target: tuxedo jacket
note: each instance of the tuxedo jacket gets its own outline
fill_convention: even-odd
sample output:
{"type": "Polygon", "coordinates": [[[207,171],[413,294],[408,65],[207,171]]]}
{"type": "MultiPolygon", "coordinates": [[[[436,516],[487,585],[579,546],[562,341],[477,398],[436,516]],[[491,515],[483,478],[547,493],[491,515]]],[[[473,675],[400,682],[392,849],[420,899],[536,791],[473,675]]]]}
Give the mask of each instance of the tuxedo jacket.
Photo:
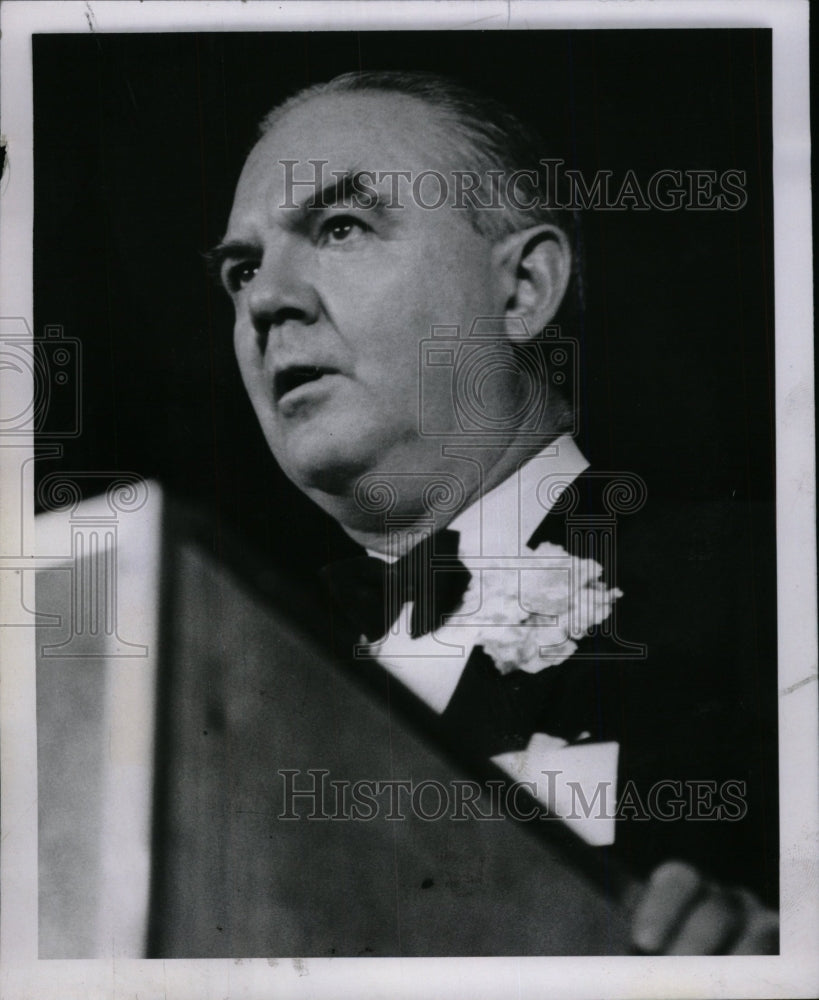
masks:
{"type": "MultiPolygon", "coordinates": [[[[165,597],[172,614],[162,675],[149,950],[151,956],[290,955],[620,954],[628,950],[624,896],[664,859],[686,858],[719,882],[747,886],[776,906],[778,872],[772,509],[763,505],[661,500],[617,524],[615,581],[627,598],[617,603],[613,634],[588,636],[571,659],[549,669],[549,693],[534,729],[572,741],[617,741],[620,745],[615,844],[591,848],[536,811],[523,788],[510,809],[500,786],[507,777],[491,766],[480,738],[482,709],[459,688],[443,716],[431,712],[376,663],[352,656],[359,631],[318,584],[310,591],[245,558],[216,560],[203,537],[182,520],[173,545],[174,582],[165,597]],[[442,787],[448,802],[465,783],[491,792],[470,815],[438,814],[442,787]],[[403,810],[389,795],[404,794],[403,810]]],[[[539,530],[558,541],[565,525],[550,515],[539,530]]],[[[600,499],[591,490],[584,513],[593,514],[600,499]]]]}

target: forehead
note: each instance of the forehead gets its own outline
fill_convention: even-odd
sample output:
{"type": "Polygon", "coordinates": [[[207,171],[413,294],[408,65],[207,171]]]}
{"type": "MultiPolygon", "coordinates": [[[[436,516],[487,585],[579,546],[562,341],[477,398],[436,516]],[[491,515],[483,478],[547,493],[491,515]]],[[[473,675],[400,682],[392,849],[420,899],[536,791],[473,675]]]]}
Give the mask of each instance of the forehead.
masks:
{"type": "Polygon", "coordinates": [[[288,111],[276,125],[261,138],[248,157],[237,187],[234,208],[262,196],[267,201],[285,193],[285,183],[295,181],[298,186],[293,196],[297,201],[311,193],[304,183],[316,178],[316,168],[310,161],[325,161],[324,172],[329,176],[333,170],[390,171],[409,171],[415,174],[424,170],[450,170],[454,147],[446,133],[446,125],[439,110],[416,98],[401,94],[369,92],[318,95],[288,111]]]}

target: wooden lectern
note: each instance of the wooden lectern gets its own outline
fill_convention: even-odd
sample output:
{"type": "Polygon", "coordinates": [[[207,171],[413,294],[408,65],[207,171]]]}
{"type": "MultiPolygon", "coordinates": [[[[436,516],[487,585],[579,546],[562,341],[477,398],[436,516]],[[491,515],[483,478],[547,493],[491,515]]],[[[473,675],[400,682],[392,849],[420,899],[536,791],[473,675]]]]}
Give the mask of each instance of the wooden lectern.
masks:
{"type": "Polygon", "coordinates": [[[626,916],[616,899],[623,885],[600,851],[578,844],[555,819],[532,818],[536,805],[520,788],[510,817],[507,780],[490,768],[474,773],[434,739],[434,721],[376,665],[335,658],[315,636],[327,610],[232,551],[215,557],[206,530],[163,498],[156,484],[139,482],[125,503],[113,493],[38,517],[39,568],[37,583],[40,860],[40,957],[418,956],[626,954],[626,916]]]}

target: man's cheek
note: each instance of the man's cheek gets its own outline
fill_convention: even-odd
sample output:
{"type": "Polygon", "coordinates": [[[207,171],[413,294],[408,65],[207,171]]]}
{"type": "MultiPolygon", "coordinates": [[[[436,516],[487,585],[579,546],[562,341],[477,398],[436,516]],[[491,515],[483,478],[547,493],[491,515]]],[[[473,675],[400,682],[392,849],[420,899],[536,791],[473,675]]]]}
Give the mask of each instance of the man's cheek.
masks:
{"type": "Polygon", "coordinates": [[[254,379],[258,377],[256,373],[261,369],[263,359],[257,349],[255,342],[245,333],[238,331],[234,335],[233,347],[239,370],[248,391],[252,391],[254,379]]]}

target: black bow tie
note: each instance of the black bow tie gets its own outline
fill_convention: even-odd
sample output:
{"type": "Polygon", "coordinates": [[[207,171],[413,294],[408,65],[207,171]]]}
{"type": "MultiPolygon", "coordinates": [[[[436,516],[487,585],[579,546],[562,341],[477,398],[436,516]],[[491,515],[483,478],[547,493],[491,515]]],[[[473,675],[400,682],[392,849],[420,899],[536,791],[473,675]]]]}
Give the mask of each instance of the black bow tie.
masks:
{"type": "Polygon", "coordinates": [[[430,535],[393,563],[370,556],[361,556],[332,563],[324,567],[321,574],[333,597],[348,617],[370,641],[381,638],[398,618],[402,607],[409,601],[413,602],[410,634],[416,638],[441,626],[443,617],[457,608],[472,576],[458,557],[458,531],[446,529],[430,535]]]}

